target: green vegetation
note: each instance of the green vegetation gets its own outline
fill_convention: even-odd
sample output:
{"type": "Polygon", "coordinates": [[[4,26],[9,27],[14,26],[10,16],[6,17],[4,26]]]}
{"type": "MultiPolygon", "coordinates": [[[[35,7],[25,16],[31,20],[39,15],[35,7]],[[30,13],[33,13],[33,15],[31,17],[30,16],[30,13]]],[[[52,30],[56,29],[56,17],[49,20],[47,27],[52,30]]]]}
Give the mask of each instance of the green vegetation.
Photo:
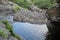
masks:
{"type": "Polygon", "coordinates": [[[9,0],[19,5],[20,6],[21,6],[25,8],[29,9],[29,6],[33,4],[34,5],[35,5],[40,8],[49,8],[53,6],[54,4],[55,6],[56,0],[9,0]]]}
{"type": "Polygon", "coordinates": [[[13,12],[18,12],[20,8],[20,6],[16,5],[14,6],[13,7],[13,12]]]}
{"type": "Polygon", "coordinates": [[[55,6],[56,0],[31,0],[33,4],[39,7],[40,8],[49,8],[53,6],[54,4],[55,6]]]}
{"type": "Polygon", "coordinates": [[[0,36],[4,37],[2,38],[7,38],[9,36],[6,34],[7,33],[2,30],[0,30],[0,36]]]}
{"type": "Polygon", "coordinates": [[[6,20],[2,20],[4,21],[0,21],[1,22],[5,24],[6,26],[6,27],[11,34],[13,36],[19,40],[22,40],[18,35],[14,33],[12,27],[8,21],[6,20]]]}
{"type": "Polygon", "coordinates": [[[0,21],[5,24],[7,29],[10,31],[8,32],[12,32],[12,27],[8,21],[6,20],[2,20],[4,21],[0,21]]]}
{"type": "Polygon", "coordinates": [[[30,5],[31,4],[26,1],[28,0],[9,0],[19,5],[20,6],[28,9],[30,5]]]}

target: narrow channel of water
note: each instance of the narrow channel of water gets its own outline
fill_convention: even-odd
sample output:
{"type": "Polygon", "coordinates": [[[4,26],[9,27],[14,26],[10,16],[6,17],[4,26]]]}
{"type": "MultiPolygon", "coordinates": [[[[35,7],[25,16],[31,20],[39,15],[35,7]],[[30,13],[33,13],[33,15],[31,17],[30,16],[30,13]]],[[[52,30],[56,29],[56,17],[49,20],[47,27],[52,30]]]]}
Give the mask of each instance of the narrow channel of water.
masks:
{"type": "Polygon", "coordinates": [[[46,36],[46,35],[48,31],[46,24],[39,25],[35,24],[25,23],[20,22],[17,22],[13,23],[13,31],[17,34],[23,38],[25,39],[23,40],[45,40],[46,36]]]}

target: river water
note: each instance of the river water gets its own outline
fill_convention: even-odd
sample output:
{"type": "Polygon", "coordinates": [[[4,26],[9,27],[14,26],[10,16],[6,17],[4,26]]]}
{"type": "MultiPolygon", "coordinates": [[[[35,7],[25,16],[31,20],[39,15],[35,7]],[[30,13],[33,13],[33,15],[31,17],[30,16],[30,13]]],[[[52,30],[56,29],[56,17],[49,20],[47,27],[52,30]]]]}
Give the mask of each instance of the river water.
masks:
{"type": "Polygon", "coordinates": [[[45,40],[46,36],[46,35],[48,31],[46,24],[39,25],[35,24],[26,23],[20,22],[17,22],[13,23],[13,31],[20,36],[25,40],[45,40]]]}

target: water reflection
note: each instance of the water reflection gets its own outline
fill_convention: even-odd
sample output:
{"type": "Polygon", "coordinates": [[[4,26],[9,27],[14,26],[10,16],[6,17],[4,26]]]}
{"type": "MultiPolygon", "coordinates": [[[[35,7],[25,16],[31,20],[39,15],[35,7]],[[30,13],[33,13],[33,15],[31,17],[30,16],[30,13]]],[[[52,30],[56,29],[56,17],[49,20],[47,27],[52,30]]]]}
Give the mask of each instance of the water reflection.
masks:
{"type": "Polygon", "coordinates": [[[26,40],[45,40],[46,36],[46,35],[48,31],[46,24],[39,25],[27,23],[26,23],[17,22],[13,23],[13,31],[22,37],[26,40]]]}

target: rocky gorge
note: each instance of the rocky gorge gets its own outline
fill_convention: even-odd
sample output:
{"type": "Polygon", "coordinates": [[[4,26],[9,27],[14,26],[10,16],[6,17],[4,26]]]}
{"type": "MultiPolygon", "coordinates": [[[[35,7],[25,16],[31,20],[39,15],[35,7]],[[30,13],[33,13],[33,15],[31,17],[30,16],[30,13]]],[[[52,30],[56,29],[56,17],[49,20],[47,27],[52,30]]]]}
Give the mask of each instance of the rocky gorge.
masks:
{"type": "MultiPolygon", "coordinates": [[[[46,11],[46,10],[39,9],[39,8],[33,5],[30,6],[31,9],[29,10],[26,9],[21,7],[18,7],[17,10],[19,10],[17,13],[16,10],[13,10],[17,8],[15,7],[18,6],[18,5],[9,1],[7,2],[0,3],[0,20],[4,21],[5,20],[9,21],[7,22],[11,22],[12,20],[8,20],[10,18],[7,17],[12,16],[13,16],[13,20],[14,21],[22,22],[26,22],[34,24],[43,24],[47,22],[45,15],[46,11]],[[7,19],[7,18],[8,18],[8,19],[7,19]]],[[[0,30],[1,34],[0,32],[1,37],[0,35],[0,40],[23,40],[18,38],[20,37],[13,36],[11,33],[6,27],[7,26],[4,22],[0,22],[0,30]],[[2,33],[3,33],[3,34],[2,35],[2,33]],[[4,37],[3,38],[3,36],[4,36],[4,37]]]]}

